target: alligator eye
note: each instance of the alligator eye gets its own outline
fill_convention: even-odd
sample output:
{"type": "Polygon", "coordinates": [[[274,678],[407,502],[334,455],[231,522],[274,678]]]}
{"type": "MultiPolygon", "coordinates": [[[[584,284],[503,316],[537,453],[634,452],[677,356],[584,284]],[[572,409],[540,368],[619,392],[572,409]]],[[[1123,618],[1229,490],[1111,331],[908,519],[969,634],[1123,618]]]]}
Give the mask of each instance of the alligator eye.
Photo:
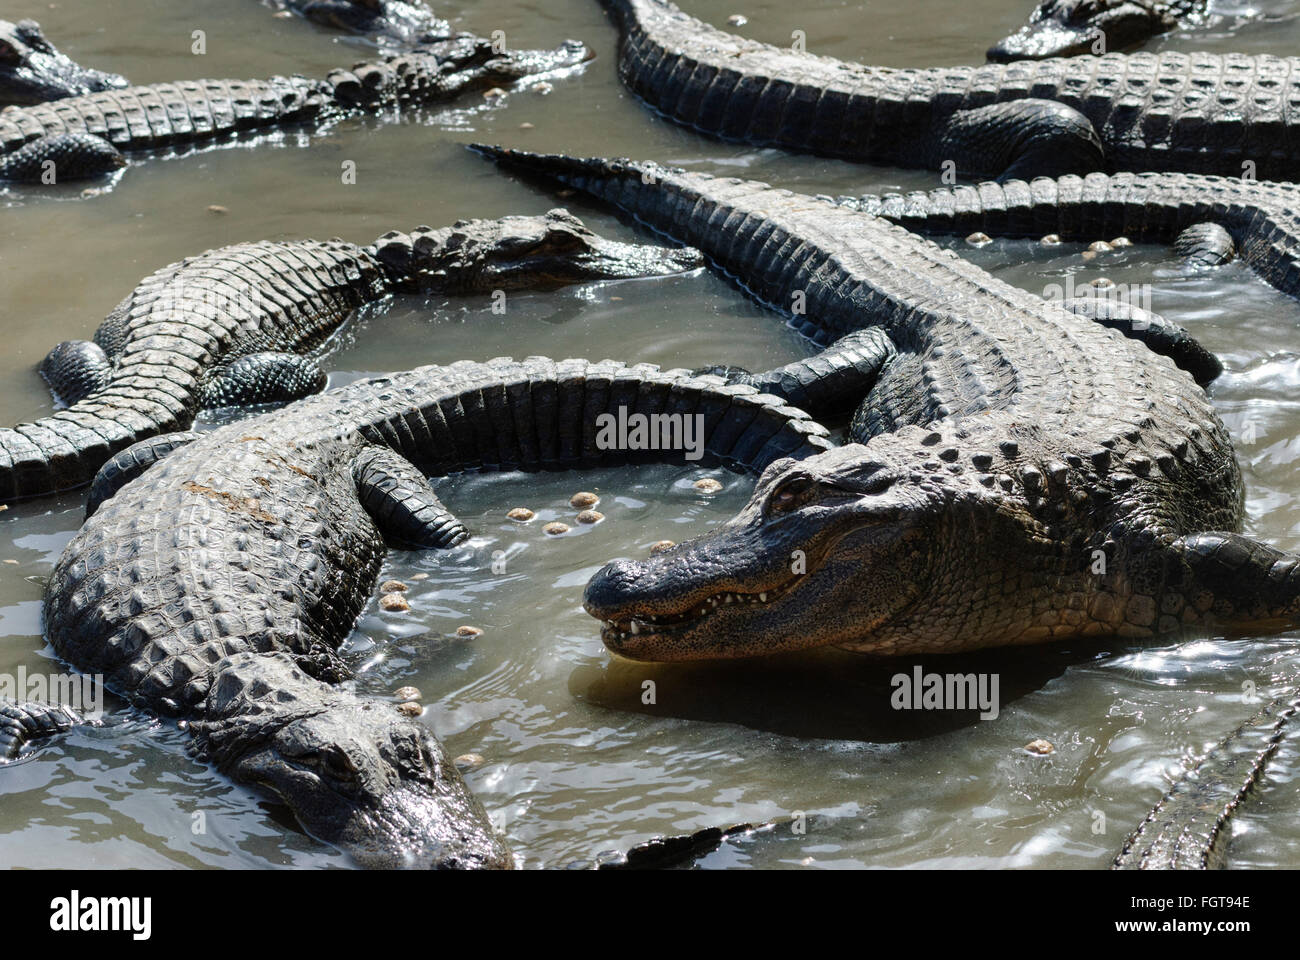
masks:
{"type": "Polygon", "coordinates": [[[788,479],[777,486],[772,492],[768,501],[771,509],[779,511],[792,509],[807,501],[817,486],[816,481],[809,477],[802,476],[788,479]]]}
{"type": "Polygon", "coordinates": [[[357,772],[356,766],[344,751],[337,749],[331,749],[324,752],[321,757],[323,767],[327,773],[336,779],[346,781],[355,779],[357,772]]]}
{"type": "Polygon", "coordinates": [[[587,243],[583,236],[570,227],[564,226],[548,227],[543,245],[544,249],[550,252],[563,254],[582,251],[587,248],[587,243]]]}
{"type": "Polygon", "coordinates": [[[39,26],[35,21],[25,20],[17,22],[15,32],[20,39],[35,51],[49,54],[53,52],[53,48],[43,35],[39,26]]]}
{"type": "Polygon", "coordinates": [[[868,480],[863,488],[863,492],[867,495],[873,495],[885,492],[895,482],[896,477],[885,472],[881,472],[874,475],[868,480]]]}

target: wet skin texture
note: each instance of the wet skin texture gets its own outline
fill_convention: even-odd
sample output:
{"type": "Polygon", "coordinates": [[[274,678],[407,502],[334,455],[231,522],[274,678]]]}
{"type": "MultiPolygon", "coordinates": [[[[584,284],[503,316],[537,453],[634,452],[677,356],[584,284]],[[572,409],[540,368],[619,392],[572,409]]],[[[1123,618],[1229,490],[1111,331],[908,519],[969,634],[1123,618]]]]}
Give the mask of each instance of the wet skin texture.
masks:
{"type": "Polygon", "coordinates": [[[1128,50],[1138,47],[1155,36],[1204,19],[1208,8],[1208,0],[1045,0],[1034,9],[1027,23],[1016,32],[990,47],[986,57],[994,62],[1073,56],[1128,50]]]}
{"type": "Polygon", "coordinates": [[[72,97],[55,104],[41,104],[9,111],[0,116],[0,179],[46,184],[47,160],[56,159],[56,183],[112,173],[125,164],[122,154],[150,151],[180,152],[244,134],[294,127],[322,127],[350,115],[445,102],[467,92],[508,85],[523,78],[577,67],[591,56],[578,41],[568,41],[553,50],[496,50],[492,41],[465,34],[432,41],[405,52],[331,71],[323,80],[278,76],[265,80],[193,80],[145,85],[72,97]]]}
{"type": "Polygon", "coordinates": [[[38,496],[88,483],[109,458],[146,437],[186,430],[201,409],[217,406],[291,400],[319,389],[324,379],[308,355],[359,309],[396,292],[470,293],[527,288],[546,289],[585,281],[676,273],[699,265],[696,251],[624,244],[598,237],[567,212],[557,209],[542,217],[509,217],[494,221],[462,221],[448,228],[386,233],[366,248],[342,241],[256,242],[222,248],[167,266],[146,278],[101,324],[93,341],[68,341],[54,347],[41,370],[67,408],[37,421],[0,429],[0,501],[38,496]]]}
{"type": "Polygon", "coordinates": [[[1253,175],[1264,180],[1295,180],[1300,173],[1300,140],[1292,132],[1300,120],[1300,59],[1241,55],[1120,53],[976,66],[899,69],[853,63],[764,44],[724,32],[688,15],[666,0],[602,0],[620,31],[620,74],[625,84],[651,107],[672,120],[712,136],[848,160],[951,172],[960,177],[1022,178],[1102,171],[1179,171],[1241,176],[1246,159],[1255,164],[1253,175]]]}

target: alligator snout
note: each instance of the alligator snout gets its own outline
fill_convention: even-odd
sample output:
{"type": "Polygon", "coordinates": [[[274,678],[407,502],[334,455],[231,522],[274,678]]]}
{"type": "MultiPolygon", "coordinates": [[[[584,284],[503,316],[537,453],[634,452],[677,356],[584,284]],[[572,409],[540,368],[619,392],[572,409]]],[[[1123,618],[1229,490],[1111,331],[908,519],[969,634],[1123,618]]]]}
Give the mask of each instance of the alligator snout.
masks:
{"type": "Polygon", "coordinates": [[[635,598],[634,590],[639,577],[638,564],[632,561],[621,559],[609,563],[594,575],[585,589],[583,601],[584,607],[591,616],[601,620],[610,619],[630,604],[635,598]]]}

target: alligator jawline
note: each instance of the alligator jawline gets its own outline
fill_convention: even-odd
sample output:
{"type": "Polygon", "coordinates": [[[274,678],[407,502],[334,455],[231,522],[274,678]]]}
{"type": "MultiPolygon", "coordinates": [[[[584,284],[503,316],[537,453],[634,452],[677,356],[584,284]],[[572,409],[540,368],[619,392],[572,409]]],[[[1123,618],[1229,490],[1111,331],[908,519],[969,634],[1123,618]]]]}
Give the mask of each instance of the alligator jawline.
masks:
{"type": "Polygon", "coordinates": [[[789,592],[797,581],[793,579],[781,585],[754,593],[730,591],[715,594],[681,612],[656,615],[647,614],[602,620],[602,638],[622,641],[634,636],[675,633],[694,627],[720,609],[753,605],[764,606],[773,603],[789,592]]]}

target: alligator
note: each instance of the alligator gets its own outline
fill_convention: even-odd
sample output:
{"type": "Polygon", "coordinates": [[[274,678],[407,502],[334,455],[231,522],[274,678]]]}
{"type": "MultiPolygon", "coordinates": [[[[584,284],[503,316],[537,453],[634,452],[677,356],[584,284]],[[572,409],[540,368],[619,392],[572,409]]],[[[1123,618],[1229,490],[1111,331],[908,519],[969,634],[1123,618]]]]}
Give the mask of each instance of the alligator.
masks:
{"type": "Polygon", "coordinates": [[[55,48],[45,37],[39,24],[32,20],[21,20],[15,23],[0,18],[0,106],[15,104],[33,104],[128,86],[127,80],[119,75],[83,67],[55,48]]]}
{"type": "Polygon", "coordinates": [[[1094,636],[1148,637],[1209,628],[1243,633],[1276,631],[1296,614],[1300,560],[1235,532],[1241,521],[1243,486],[1228,434],[1195,379],[1142,339],[1145,323],[1121,331],[1004,283],[974,265],[893,224],[834,203],[750,182],[671,170],[649,162],[576,158],[474,146],[506,167],[597,196],[678,242],[691,243],[763,302],[785,310],[798,303],[797,327],[823,339],[874,326],[893,347],[880,350],[878,380],[850,423],[851,443],[803,463],[781,462],[766,471],[746,509],[715,532],[640,562],[618,561],[594,575],[585,598],[611,650],[634,660],[723,658],[832,644],[871,653],[915,654],[1094,636]],[[975,557],[964,546],[972,535],[1000,547],[975,557]],[[807,572],[791,573],[789,553],[804,551],[807,572]]]}
{"type": "Polygon", "coordinates": [[[1294,184],[1186,174],[1093,174],[1082,177],[1070,175],[1056,179],[1012,180],[900,194],[838,198],[839,204],[885,218],[916,232],[965,235],[980,233],[1012,237],[1045,237],[1086,241],[1123,236],[1133,240],[1173,244],[1176,253],[1192,267],[1216,266],[1239,258],[1269,284],[1292,297],[1300,297],[1300,268],[1294,252],[1300,245],[1299,188],[1294,184]]]}
{"type": "MultiPolygon", "coordinates": [[[[46,586],[44,627],[58,655],[78,669],[96,674],[137,709],[186,721],[196,753],[236,780],[287,804],[307,832],[352,854],[364,866],[506,866],[509,858],[426,727],[399,715],[396,706],[341,685],[350,675],[336,652],[376,586],[386,542],[408,547],[442,547],[464,538],[447,536],[446,513],[426,478],[468,470],[557,470],[634,462],[685,462],[682,446],[644,450],[601,442],[603,413],[698,416],[706,459],[756,471],[784,456],[804,457],[830,447],[826,429],[779,398],[711,377],[647,365],[535,358],[421,368],[353,383],[175,445],[104,499],[63,553],[46,586]]],[[[9,704],[0,718],[32,715],[24,739],[55,733],[71,721],[48,708],[9,704]]]]}
{"type": "Polygon", "coordinates": [[[447,38],[452,31],[446,22],[437,18],[422,0],[271,0],[271,5],[279,10],[296,14],[321,25],[348,32],[408,44],[435,38],[447,38]]]}
{"type": "Polygon", "coordinates": [[[852,161],[930,169],[962,177],[1024,178],[1105,171],[1176,171],[1293,181],[1300,171],[1300,139],[1291,130],[1300,120],[1300,59],[1208,53],[1112,54],[998,64],[910,69],[867,66],[765,44],[728,34],[689,16],[665,0],[602,0],[621,28],[620,73],[628,88],[665,117],[708,135],[852,161]]]}
{"type": "MultiPolygon", "coordinates": [[[[1137,330],[1117,331],[1007,284],[903,228],[821,198],[629,160],[582,159],[475,145],[505,168],[599,198],[672,239],[692,244],[760,301],[789,314],[804,333],[825,337],[872,327],[885,337],[873,386],[851,421],[847,444],[810,457],[781,459],[765,469],[746,508],[719,528],[643,560],[616,559],[589,580],[583,600],[613,654],[642,662],[751,657],[827,645],[878,655],[919,655],[1094,637],[1269,633],[1295,626],[1300,610],[1300,559],[1239,533],[1244,489],[1229,437],[1203,390],[1137,330]]],[[[1187,804],[1174,804],[1167,816],[1186,818],[1187,804]]]]}
{"type": "Polygon", "coordinates": [[[465,294],[677,273],[700,265],[696,251],[632,245],[601,239],[565,210],[555,209],[543,217],[508,217],[493,221],[460,221],[448,228],[386,233],[366,248],[342,241],[252,242],[221,248],[166,266],[146,278],[103,320],[92,341],[67,341],[56,346],[42,363],[42,373],[66,408],[31,423],[0,429],[0,502],[45,494],[89,483],[108,459],[144,438],[186,430],[202,408],[289,401],[320,389],[326,379],[309,355],[359,310],[395,292],[465,294]]]}
{"type": "Polygon", "coordinates": [[[465,34],[331,72],[322,80],[279,76],[266,80],[192,80],[108,90],[0,113],[0,179],[44,184],[103,176],[127,165],[123,153],[151,151],[179,152],[243,133],[298,127],[320,129],[347,116],[445,102],[467,91],[493,87],[578,66],[590,57],[586,46],[570,39],[554,50],[503,50],[493,41],[465,34]]]}
{"type": "Polygon", "coordinates": [[[1095,54],[1133,49],[1162,34],[1183,27],[1206,24],[1209,20],[1209,0],[1042,0],[1019,30],[997,42],[987,52],[987,60],[998,62],[1095,54]]]}

